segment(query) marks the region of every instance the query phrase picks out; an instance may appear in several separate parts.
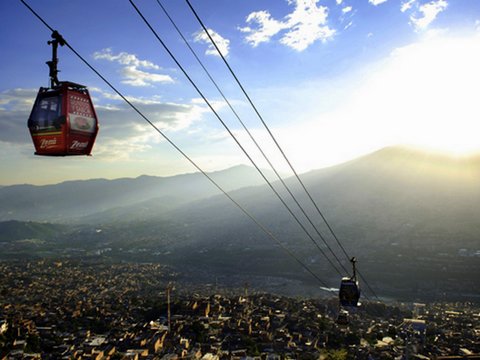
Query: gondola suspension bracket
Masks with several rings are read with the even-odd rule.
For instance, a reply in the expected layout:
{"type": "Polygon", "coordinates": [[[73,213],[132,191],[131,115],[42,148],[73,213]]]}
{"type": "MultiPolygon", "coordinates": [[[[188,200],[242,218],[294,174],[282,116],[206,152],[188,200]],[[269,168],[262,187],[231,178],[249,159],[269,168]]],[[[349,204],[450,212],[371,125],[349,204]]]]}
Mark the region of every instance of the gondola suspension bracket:
{"type": "Polygon", "coordinates": [[[50,87],[53,88],[59,85],[58,74],[59,71],[57,66],[59,61],[57,55],[58,44],[63,47],[66,43],[62,35],[58,33],[55,29],[51,34],[52,40],[47,41],[48,45],[52,45],[52,60],[46,62],[49,68],[50,83],[50,87]]]}

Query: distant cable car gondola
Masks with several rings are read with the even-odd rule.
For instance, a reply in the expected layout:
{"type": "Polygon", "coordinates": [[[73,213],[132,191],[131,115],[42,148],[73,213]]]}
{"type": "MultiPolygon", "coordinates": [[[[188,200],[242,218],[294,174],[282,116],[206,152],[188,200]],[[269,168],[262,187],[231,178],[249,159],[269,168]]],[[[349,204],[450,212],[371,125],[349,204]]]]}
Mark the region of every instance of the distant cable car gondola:
{"type": "Polygon", "coordinates": [[[57,76],[58,72],[57,67],[58,62],[57,53],[58,44],[64,46],[65,42],[59,32],[53,31],[52,36],[53,40],[48,42],[52,47],[52,61],[48,61],[51,83],[50,88],[40,88],[27,124],[36,150],[35,155],[63,156],[72,155],[90,155],[98,130],[98,122],[91,98],[85,86],[71,82],[59,82],[57,76]]]}
{"type": "Polygon", "coordinates": [[[356,270],[355,265],[356,259],[352,258],[351,260],[353,268],[353,277],[346,277],[342,278],[340,287],[339,294],[340,305],[344,307],[357,307],[360,296],[360,291],[357,279],[356,278],[356,270]]]}
{"type": "Polygon", "coordinates": [[[349,312],[345,310],[341,309],[339,312],[336,322],[340,325],[348,325],[350,321],[349,320],[349,312]]]}

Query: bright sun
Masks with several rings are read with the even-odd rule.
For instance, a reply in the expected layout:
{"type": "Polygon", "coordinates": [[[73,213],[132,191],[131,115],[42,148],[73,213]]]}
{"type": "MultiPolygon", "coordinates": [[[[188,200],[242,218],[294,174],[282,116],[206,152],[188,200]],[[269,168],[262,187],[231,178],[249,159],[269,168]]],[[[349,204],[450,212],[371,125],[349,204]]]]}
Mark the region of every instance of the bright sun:
{"type": "Polygon", "coordinates": [[[317,101],[338,103],[329,113],[317,111],[317,102],[313,101],[304,116],[310,120],[303,122],[294,122],[280,132],[281,142],[301,170],[331,165],[392,145],[407,145],[457,156],[462,156],[480,152],[480,33],[459,37],[445,36],[441,34],[427,36],[423,41],[396,49],[384,60],[364,68],[361,73],[344,77],[348,81],[329,84],[329,90],[315,92],[315,88],[306,86],[304,90],[296,90],[311,100],[314,93],[317,101]],[[342,87],[346,82],[350,88],[342,87]]]}
{"type": "Polygon", "coordinates": [[[370,113],[370,118],[379,129],[385,130],[400,143],[411,144],[460,155],[480,151],[480,88],[480,35],[467,38],[445,38],[435,37],[416,44],[397,49],[382,69],[377,72],[362,91],[361,97],[369,107],[360,106],[363,114],[370,113]]]}

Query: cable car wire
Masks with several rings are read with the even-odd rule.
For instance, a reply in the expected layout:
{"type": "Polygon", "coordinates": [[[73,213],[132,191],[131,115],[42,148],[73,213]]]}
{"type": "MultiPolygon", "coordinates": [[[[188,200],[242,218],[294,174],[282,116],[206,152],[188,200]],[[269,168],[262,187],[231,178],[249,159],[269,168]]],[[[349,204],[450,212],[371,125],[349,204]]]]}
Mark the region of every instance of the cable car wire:
{"type": "MultiPolygon", "coordinates": [[[[159,134],[176,150],[184,157],[200,172],[235,205],[249,218],[269,237],[276,243],[291,257],[306,271],[316,279],[323,287],[328,288],[328,285],[304,263],[290,250],[270,231],[261,223],[216,182],[190,157],[182,150],[145,115],[130,101],[110,82],[100,73],[83,57],[65,40],[65,45],[91,70],[118,95],[144,120],[159,134]]],[[[40,15],[23,0],[20,0],[32,13],[36,17],[51,31],[55,31],[40,15]]],[[[329,292],[331,291],[323,290],[329,292]]]]}
{"type": "Polygon", "coordinates": [[[270,188],[281,202],[282,204],[313,243],[339,275],[342,276],[342,274],[331,260],[320,247],[315,240],[285,201],[276,190],[262,171],[240,142],[210,103],[206,97],[193,80],[188,74],[184,67],[180,63],[178,60],[145,17],[132,0],[129,0],[132,6],[165,50],[180,69],[188,80],[205,102],[210,109],[214,114],[248,159],[259,173],[270,188]]]}
{"type": "Polygon", "coordinates": [[[162,4],[160,0],[156,0],[158,4],[173,26],[188,48],[213,84],[241,125],[264,158],[290,196],[294,201],[312,227],[342,268],[348,274],[349,272],[337,256],[326,240],[298,200],[272,163],[248,128],[242,120],[210,73],[178,27],[176,23],[162,4]]]}
{"type": "MultiPolygon", "coordinates": [[[[329,230],[336,242],[343,252],[347,259],[351,258],[342,244],[331,226],[306,187],[295,169],[283,150],[276,138],[273,134],[255,105],[233,70],[208,31],[205,25],[196,11],[191,4],[189,0],[185,0],[189,7],[211,42],[220,56],[241,90],[250,104],[272,139],[296,178],[312,203],[329,230]]],[[[380,300],[374,291],[360,272],[357,272],[377,300],[380,300]]]]}

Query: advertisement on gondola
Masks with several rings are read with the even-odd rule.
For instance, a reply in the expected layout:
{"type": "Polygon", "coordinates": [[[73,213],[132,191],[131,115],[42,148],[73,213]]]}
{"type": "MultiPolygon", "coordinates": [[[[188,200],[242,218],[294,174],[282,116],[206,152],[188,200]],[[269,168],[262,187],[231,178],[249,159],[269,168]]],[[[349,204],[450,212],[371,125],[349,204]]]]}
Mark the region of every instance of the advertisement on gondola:
{"type": "Polygon", "coordinates": [[[95,132],[96,128],[96,120],[90,103],[87,97],[80,96],[80,94],[72,94],[69,98],[69,111],[70,129],[72,130],[91,133],[95,132]]]}

